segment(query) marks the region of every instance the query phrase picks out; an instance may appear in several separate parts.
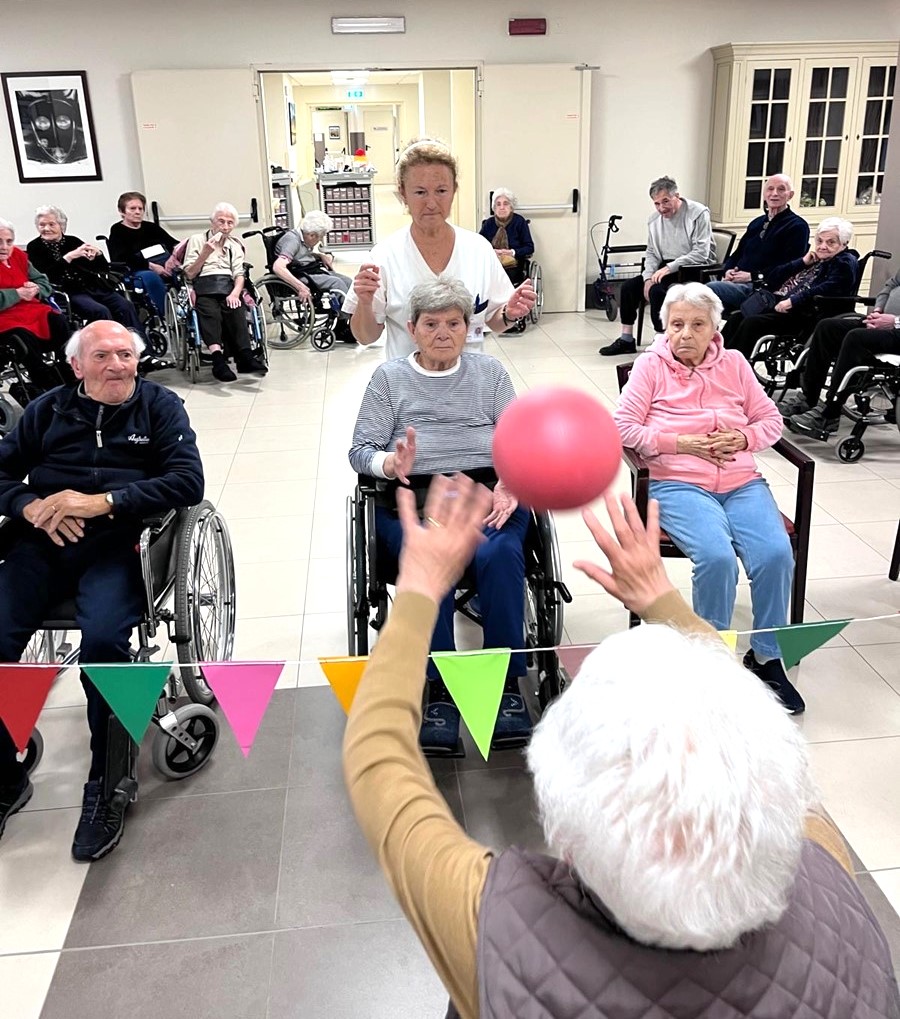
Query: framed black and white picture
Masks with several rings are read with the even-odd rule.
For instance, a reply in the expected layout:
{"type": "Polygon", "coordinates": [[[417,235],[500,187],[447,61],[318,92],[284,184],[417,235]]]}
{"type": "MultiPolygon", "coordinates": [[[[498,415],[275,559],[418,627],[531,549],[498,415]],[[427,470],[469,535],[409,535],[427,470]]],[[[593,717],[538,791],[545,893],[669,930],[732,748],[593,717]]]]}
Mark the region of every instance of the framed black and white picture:
{"type": "Polygon", "coordinates": [[[1,78],[20,182],[27,183],[91,180],[101,180],[101,174],[85,71],[56,71],[37,73],[2,73],[1,78]]]}

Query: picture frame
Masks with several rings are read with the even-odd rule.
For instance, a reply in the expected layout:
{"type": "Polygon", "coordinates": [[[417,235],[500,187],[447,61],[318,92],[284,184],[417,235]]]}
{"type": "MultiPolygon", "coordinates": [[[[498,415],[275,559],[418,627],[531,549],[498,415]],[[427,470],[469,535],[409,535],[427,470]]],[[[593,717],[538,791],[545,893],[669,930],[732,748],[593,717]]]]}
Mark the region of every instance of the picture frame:
{"type": "Polygon", "coordinates": [[[329,125],[329,140],[341,140],[341,129],[340,125],[329,125]]]}
{"type": "Polygon", "coordinates": [[[98,181],[102,179],[86,71],[51,71],[47,72],[5,72],[0,75],[20,183],[40,183],[74,181],[98,181]]]}
{"type": "Polygon", "coordinates": [[[289,144],[293,147],[296,143],[297,138],[296,125],[296,107],[294,101],[289,101],[287,105],[288,114],[289,144]]]}

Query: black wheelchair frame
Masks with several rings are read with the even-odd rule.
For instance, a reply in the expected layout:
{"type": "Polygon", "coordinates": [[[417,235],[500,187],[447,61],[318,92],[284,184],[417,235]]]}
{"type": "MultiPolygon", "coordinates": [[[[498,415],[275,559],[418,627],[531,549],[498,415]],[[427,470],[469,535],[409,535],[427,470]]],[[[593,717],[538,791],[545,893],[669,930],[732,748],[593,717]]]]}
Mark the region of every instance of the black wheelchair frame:
{"type": "MultiPolygon", "coordinates": [[[[534,692],[541,711],[562,692],[568,681],[555,650],[563,641],[563,602],[571,604],[572,596],[563,580],[557,538],[551,515],[532,513],[525,544],[525,639],[530,669],[534,670],[537,682],[534,692]]],[[[368,655],[370,645],[370,629],[377,633],[386,622],[390,597],[387,587],[395,580],[378,567],[374,516],[378,479],[360,475],[354,494],[347,498],[346,526],[348,651],[350,655],[368,655]]],[[[456,610],[480,626],[481,616],[472,603],[477,593],[470,575],[465,573],[458,586],[455,600],[456,610]]]]}
{"type": "Polygon", "coordinates": [[[767,394],[774,399],[784,395],[788,389],[797,387],[806,356],[806,348],[818,322],[825,318],[852,312],[855,305],[861,301],[858,292],[868,261],[873,258],[891,259],[891,253],[875,248],[859,258],[857,272],[852,294],[817,298],[815,302],[816,314],[810,320],[808,328],[800,336],[771,334],[761,337],[755,344],[749,359],[755,375],[767,394]]]}
{"type": "MultiPolygon", "coordinates": [[[[315,349],[325,351],[334,346],[341,311],[332,299],[332,292],[316,283],[302,266],[291,264],[291,273],[307,286],[311,294],[309,299],[302,297],[273,271],[278,240],[287,232],[283,227],[272,226],[242,234],[244,240],[257,235],[261,238],[266,252],[266,273],[254,282],[254,286],[268,297],[271,317],[279,327],[278,338],[269,338],[270,345],[285,349],[297,347],[309,339],[315,349]]],[[[327,265],[322,268],[329,272],[327,265]]]]}
{"type": "MultiPolygon", "coordinates": [[[[152,723],[157,728],[151,750],[154,767],[169,779],[182,779],[196,772],[207,762],[218,738],[219,722],[211,706],[215,697],[203,677],[198,662],[229,660],[232,656],[236,614],[235,578],[231,542],[224,519],[210,502],[204,501],[192,507],[168,512],[164,516],[145,521],[138,545],[146,601],[144,617],[137,627],[138,647],[132,652],[135,662],[149,661],[159,648],[151,643],[160,624],[166,625],[169,641],[175,645],[179,666],[174,666],[154,712],[152,723]],[[192,702],[175,706],[183,690],[192,702]]],[[[78,663],[78,650],[67,638],[76,629],[74,597],[52,605],[22,657],[22,661],[56,664],[62,669],[78,663]]],[[[126,770],[116,778],[116,793],[131,801],[136,795],[135,766],[137,748],[122,730],[120,736],[128,741],[126,770]]],[[[39,730],[35,729],[23,762],[30,771],[39,763],[44,745],[39,730]]],[[[0,560],[11,536],[7,518],[0,520],[0,560]]]]}

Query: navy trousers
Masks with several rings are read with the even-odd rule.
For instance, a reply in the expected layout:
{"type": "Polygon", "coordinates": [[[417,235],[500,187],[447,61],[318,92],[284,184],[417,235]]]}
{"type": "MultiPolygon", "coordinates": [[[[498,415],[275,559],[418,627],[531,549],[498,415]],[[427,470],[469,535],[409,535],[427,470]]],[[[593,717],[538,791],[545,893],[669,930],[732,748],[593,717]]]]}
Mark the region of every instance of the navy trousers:
{"type": "MultiPolygon", "coordinates": [[[[484,647],[522,649],[524,641],[524,542],[529,523],[529,513],[519,507],[499,531],[492,528],[485,528],[486,540],[479,545],[472,563],[483,622],[484,647]]],[[[378,556],[386,556],[386,562],[395,569],[402,545],[402,529],[397,515],[385,508],[376,506],[375,517],[378,556]]],[[[441,603],[431,643],[431,651],[455,651],[454,628],[454,591],[450,591],[441,603]]],[[[508,671],[508,677],[523,677],[527,671],[525,653],[520,651],[511,655],[508,671]]],[[[439,679],[439,673],[430,658],[426,671],[429,679],[439,679]]]]}
{"type": "MultiPolygon", "coordinates": [[[[0,563],[0,662],[17,663],[30,638],[39,627],[51,605],[67,597],[75,596],[77,625],[81,632],[80,659],[88,663],[110,663],[130,661],[129,635],[145,613],[145,595],[136,545],[140,533],[132,527],[112,527],[88,521],[85,538],[60,548],[44,533],[24,523],[13,524],[22,531],[4,562],[0,563]]],[[[83,672],[81,678],[87,698],[87,714],[91,735],[92,758],[89,779],[101,778],[105,769],[109,706],[83,672]]],[[[0,720],[0,784],[14,784],[21,778],[21,767],[16,760],[16,749],[4,725],[0,720]]]]}

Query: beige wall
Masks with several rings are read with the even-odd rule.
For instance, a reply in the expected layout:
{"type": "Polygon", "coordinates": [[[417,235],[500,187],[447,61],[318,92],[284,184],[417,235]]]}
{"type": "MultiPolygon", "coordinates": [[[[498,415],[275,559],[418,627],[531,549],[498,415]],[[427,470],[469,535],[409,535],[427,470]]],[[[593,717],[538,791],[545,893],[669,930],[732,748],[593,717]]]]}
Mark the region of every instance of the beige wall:
{"type": "MultiPolygon", "coordinates": [[[[591,221],[623,213],[622,244],[642,240],[648,208],[644,183],[664,172],[675,174],[685,195],[701,199],[706,195],[712,77],[711,47],[727,41],[900,39],[900,5],[894,0],[868,0],[864,10],[832,0],[755,0],[741,5],[714,0],[683,0],[674,6],[647,0],[598,5],[595,0],[553,0],[546,38],[508,38],[506,19],[522,14],[519,0],[461,0],[444,6],[393,0],[389,13],[407,15],[407,33],[395,36],[331,36],[329,8],[297,0],[193,0],[155,0],[152,18],[140,19],[132,5],[112,5],[107,0],[44,0],[13,4],[14,15],[4,19],[2,50],[7,69],[37,70],[75,67],[88,72],[103,176],[102,182],[18,185],[8,130],[0,130],[0,215],[17,221],[24,240],[30,236],[31,213],[37,204],[50,201],[77,212],[86,234],[115,220],[115,198],[124,189],[142,186],[129,81],[133,70],[218,67],[299,68],[469,66],[476,62],[518,63],[530,61],[601,65],[592,78],[591,221]]],[[[523,160],[541,140],[529,132],[527,109],[510,129],[507,137],[485,141],[515,148],[523,160]]],[[[340,14],[372,13],[371,3],[348,0],[340,14]]],[[[900,117],[894,118],[894,133],[900,138],[900,117]]],[[[241,140],[235,138],[235,156],[241,156],[241,140]]],[[[177,152],[172,155],[174,172],[178,172],[177,152]]],[[[227,110],[210,112],[227,120],[227,110]]]]}

